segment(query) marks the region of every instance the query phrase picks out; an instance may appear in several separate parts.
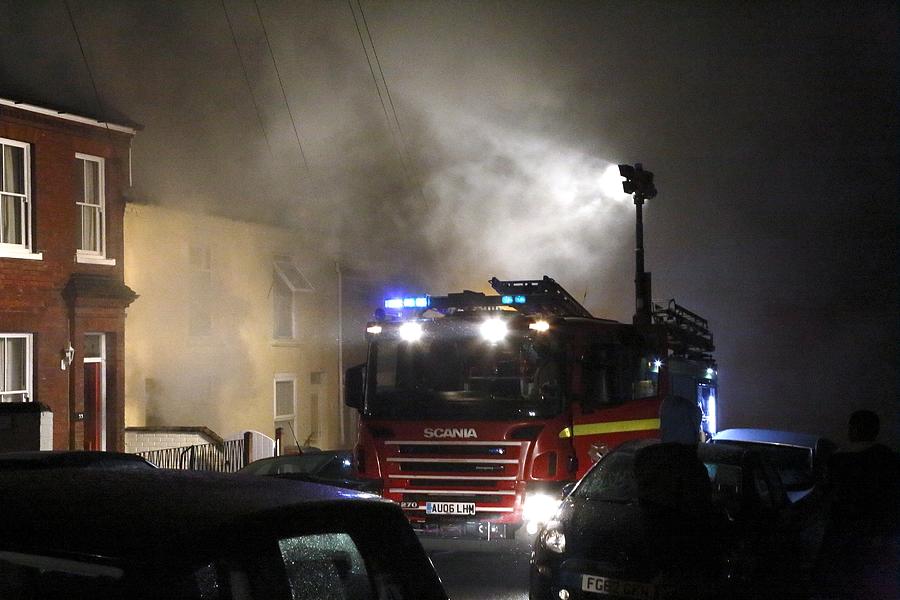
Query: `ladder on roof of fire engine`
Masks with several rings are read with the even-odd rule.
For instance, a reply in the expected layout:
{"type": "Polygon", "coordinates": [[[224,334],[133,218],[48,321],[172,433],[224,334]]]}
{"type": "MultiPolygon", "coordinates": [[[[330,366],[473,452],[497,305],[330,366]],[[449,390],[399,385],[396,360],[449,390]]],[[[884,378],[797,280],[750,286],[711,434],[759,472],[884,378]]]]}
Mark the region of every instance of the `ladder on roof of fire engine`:
{"type": "Polygon", "coordinates": [[[502,296],[525,296],[524,308],[529,312],[550,315],[593,318],[589,311],[581,305],[578,301],[553,279],[545,275],[541,280],[517,280],[501,281],[495,277],[490,280],[490,284],[495,291],[502,296]]]}
{"type": "Polygon", "coordinates": [[[706,358],[715,348],[712,334],[709,329],[707,320],[677,304],[674,299],[670,299],[665,305],[654,302],[652,306],[652,314],[654,322],[665,326],[669,335],[671,346],[674,353],[694,358],[706,358]]]}

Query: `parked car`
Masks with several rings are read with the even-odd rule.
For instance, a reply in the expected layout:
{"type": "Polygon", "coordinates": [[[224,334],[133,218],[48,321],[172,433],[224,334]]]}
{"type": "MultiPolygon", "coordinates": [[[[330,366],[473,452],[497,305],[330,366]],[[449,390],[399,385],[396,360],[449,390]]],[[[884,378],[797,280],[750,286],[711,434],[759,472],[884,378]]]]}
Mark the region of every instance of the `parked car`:
{"type": "Polygon", "coordinates": [[[57,600],[123,598],[247,600],[262,599],[301,600],[368,599],[446,600],[446,593],[413,531],[397,505],[368,494],[314,484],[281,481],[270,478],[237,478],[232,475],[157,469],[107,470],[46,469],[0,472],[0,598],[57,600]]]}
{"type": "Polygon", "coordinates": [[[324,484],[374,493],[381,493],[381,481],[360,477],[354,467],[351,450],[334,450],[328,451],[312,450],[294,455],[286,455],[256,460],[235,473],[244,475],[262,475],[324,484]]]}
{"type": "Polygon", "coordinates": [[[827,466],[830,456],[837,450],[837,445],[827,438],[811,434],[763,429],[736,428],[720,431],[711,439],[712,443],[725,443],[754,449],[764,454],[769,463],[777,470],[791,502],[797,502],[805,499],[812,494],[817,497],[827,475],[827,466]]]}
{"type": "Polygon", "coordinates": [[[623,444],[596,463],[564,499],[554,518],[538,533],[531,556],[530,599],[629,598],[666,598],[793,597],[796,588],[803,588],[814,554],[799,554],[793,514],[776,472],[754,450],[722,444],[703,444],[696,450],[708,473],[712,487],[712,507],[699,522],[704,526],[683,536],[665,538],[651,508],[639,501],[634,465],[636,452],[660,442],[656,440],[634,440],[623,444]],[[688,554],[697,560],[679,560],[688,554]]]}
{"type": "Polygon", "coordinates": [[[137,454],[101,451],[21,451],[0,453],[0,471],[5,470],[39,469],[52,468],[105,469],[153,469],[157,467],[137,454]]]}

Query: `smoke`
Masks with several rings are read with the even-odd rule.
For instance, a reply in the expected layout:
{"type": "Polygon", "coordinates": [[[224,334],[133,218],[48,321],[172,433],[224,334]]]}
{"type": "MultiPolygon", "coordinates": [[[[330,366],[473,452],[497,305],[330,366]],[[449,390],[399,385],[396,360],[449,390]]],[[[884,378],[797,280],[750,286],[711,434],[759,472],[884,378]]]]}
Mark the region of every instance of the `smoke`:
{"type": "Polygon", "coordinates": [[[610,260],[617,260],[622,242],[631,232],[628,226],[630,198],[624,195],[615,165],[548,139],[537,132],[516,130],[463,113],[443,114],[440,122],[432,123],[435,142],[446,151],[444,164],[430,172],[423,186],[427,209],[423,214],[422,231],[409,234],[422,236],[434,254],[434,283],[450,290],[493,274],[508,279],[538,278],[545,273],[565,281],[585,282],[585,276],[601,274],[610,260]]]}
{"type": "MultiPolygon", "coordinates": [[[[226,0],[235,38],[219,2],[70,1],[106,113],[121,113],[146,126],[134,140],[135,198],[289,227],[301,232],[308,253],[341,261],[347,272],[395,291],[440,293],[484,288],[487,278],[555,277],[595,314],[627,320],[631,313],[632,211],[610,163],[642,161],[656,173],[660,196],[646,205],[647,263],[657,290],[708,317],[716,334],[728,425],[755,423],[788,427],[805,418],[813,429],[841,431],[851,404],[872,397],[892,415],[897,373],[896,333],[897,85],[896,3],[871,2],[848,11],[842,6],[721,3],[709,6],[663,3],[362,2],[402,131],[381,104],[347,3],[260,1],[261,22],[251,1],[226,0]],[[799,401],[793,414],[776,406],[787,388],[799,401]],[[856,357],[858,372],[847,371],[845,356],[856,357]],[[847,374],[827,384],[820,372],[847,374]]],[[[62,3],[1,0],[0,96],[22,96],[92,115],[99,109],[62,3]]],[[[899,439],[897,417],[885,425],[899,439]]]]}

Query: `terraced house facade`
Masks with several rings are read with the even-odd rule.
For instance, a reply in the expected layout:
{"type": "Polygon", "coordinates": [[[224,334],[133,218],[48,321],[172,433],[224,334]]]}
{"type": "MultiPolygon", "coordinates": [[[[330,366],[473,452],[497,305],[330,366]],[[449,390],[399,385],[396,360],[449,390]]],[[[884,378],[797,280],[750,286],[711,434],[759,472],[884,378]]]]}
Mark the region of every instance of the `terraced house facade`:
{"type": "Polygon", "coordinates": [[[139,127],[130,123],[111,123],[0,97],[0,448],[5,449],[39,449],[17,435],[17,415],[27,411],[29,403],[52,415],[52,430],[43,432],[45,449],[124,449],[124,348],[125,310],[137,295],[124,284],[123,218],[125,205],[124,192],[129,186],[131,140],[139,127]]]}

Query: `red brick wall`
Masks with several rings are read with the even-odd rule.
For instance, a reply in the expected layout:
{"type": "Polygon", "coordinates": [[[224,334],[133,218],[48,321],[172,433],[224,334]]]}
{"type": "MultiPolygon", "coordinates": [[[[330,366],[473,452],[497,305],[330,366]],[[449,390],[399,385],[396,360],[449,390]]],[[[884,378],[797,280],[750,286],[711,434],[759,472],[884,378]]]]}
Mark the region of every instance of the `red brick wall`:
{"type": "Polygon", "coordinates": [[[70,420],[71,412],[83,411],[83,336],[85,332],[107,332],[107,449],[122,449],[124,422],[124,309],[113,305],[78,308],[72,315],[61,293],[73,273],[99,274],[123,281],[124,266],[123,245],[124,191],[127,187],[130,135],[95,126],[0,106],[0,137],[30,143],[31,149],[33,251],[43,253],[42,261],[0,257],[0,332],[34,333],[34,364],[33,399],[49,406],[54,414],[54,448],[81,447],[82,425],[70,420]],[[84,264],[75,262],[77,238],[77,209],[75,203],[77,185],[76,152],[105,157],[107,257],[116,259],[115,266],[84,264]],[[69,370],[60,370],[60,353],[70,339],[76,350],[76,359],[69,370]]]}

